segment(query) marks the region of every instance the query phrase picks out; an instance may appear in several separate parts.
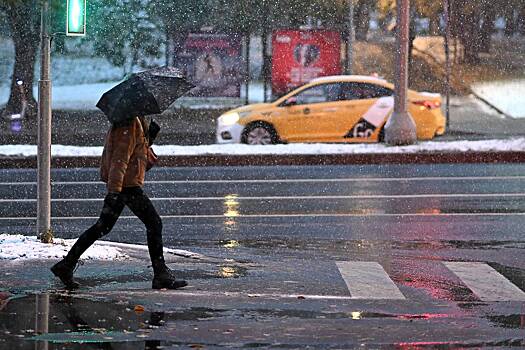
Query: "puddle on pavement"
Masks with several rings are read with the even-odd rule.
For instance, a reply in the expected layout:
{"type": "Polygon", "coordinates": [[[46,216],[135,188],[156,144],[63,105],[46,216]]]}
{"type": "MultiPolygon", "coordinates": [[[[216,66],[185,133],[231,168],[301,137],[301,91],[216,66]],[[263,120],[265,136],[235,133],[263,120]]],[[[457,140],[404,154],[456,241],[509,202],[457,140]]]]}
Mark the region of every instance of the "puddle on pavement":
{"type": "Polygon", "coordinates": [[[76,298],[69,295],[39,294],[14,298],[3,304],[0,310],[0,349],[82,349],[89,348],[112,349],[111,343],[126,343],[124,349],[157,349],[161,345],[158,340],[148,339],[156,329],[160,329],[168,323],[179,321],[194,321],[210,319],[217,317],[225,311],[202,308],[191,308],[167,312],[145,312],[143,307],[122,303],[114,303],[76,298]]]}
{"type": "MultiPolygon", "coordinates": [[[[378,319],[384,318],[402,320],[423,320],[449,318],[457,317],[458,315],[437,313],[411,314],[398,314],[362,311],[342,312],[309,311],[305,310],[273,310],[259,309],[250,311],[260,319],[262,317],[273,318],[290,318],[313,319],[351,319],[355,320],[378,319]]],[[[245,313],[245,315],[249,317],[251,313],[245,313]]]]}
{"type": "Polygon", "coordinates": [[[508,266],[492,262],[488,264],[498,272],[504,276],[515,285],[522,290],[525,290],[525,270],[520,268],[508,266]]]}
{"type": "Polygon", "coordinates": [[[488,316],[487,319],[489,320],[496,326],[504,328],[525,329],[525,314],[517,315],[498,316],[500,315],[492,316],[488,316]]]}
{"type": "Polygon", "coordinates": [[[224,266],[219,266],[219,270],[216,275],[220,278],[237,278],[241,277],[246,276],[247,272],[247,268],[237,266],[227,265],[222,265],[224,266]]]}
{"type": "MultiPolygon", "coordinates": [[[[130,303],[83,299],[61,294],[39,294],[13,298],[0,306],[0,349],[47,349],[159,349],[165,347],[181,345],[172,340],[166,340],[166,333],[176,336],[177,322],[191,321],[196,323],[200,321],[239,318],[239,320],[254,319],[261,321],[289,318],[310,319],[351,319],[356,321],[370,319],[394,319],[410,322],[418,320],[426,320],[454,318],[458,315],[437,313],[411,314],[403,314],[371,312],[357,310],[349,312],[333,312],[305,310],[270,310],[266,309],[238,310],[199,308],[175,309],[168,312],[151,312],[138,305],[130,303]]],[[[521,329],[525,327],[525,315],[511,315],[509,316],[493,316],[487,317],[495,327],[521,329]]]]}

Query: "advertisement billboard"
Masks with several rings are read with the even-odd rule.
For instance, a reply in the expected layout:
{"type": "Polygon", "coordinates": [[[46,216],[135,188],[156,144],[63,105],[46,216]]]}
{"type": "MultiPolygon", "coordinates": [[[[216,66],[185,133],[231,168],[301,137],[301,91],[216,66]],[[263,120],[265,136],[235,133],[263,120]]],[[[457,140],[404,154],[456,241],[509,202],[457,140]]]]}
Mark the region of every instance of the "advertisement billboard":
{"type": "Polygon", "coordinates": [[[272,38],[272,89],[273,95],[279,96],[284,94],[294,88],[304,84],[316,77],[341,74],[341,36],[339,32],[327,30],[316,29],[314,30],[280,30],[274,31],[272,38]]]}
{"type": "Polygon", "coordinates": [[[232,34],[200,33],[189,33],[182,50],[174,55],[174,66],[182,70],[188,78],[196,86],[189,95],[201,97],[240,97],[240,91],[243,78],[241,48],[241,36],[232,34]]]}

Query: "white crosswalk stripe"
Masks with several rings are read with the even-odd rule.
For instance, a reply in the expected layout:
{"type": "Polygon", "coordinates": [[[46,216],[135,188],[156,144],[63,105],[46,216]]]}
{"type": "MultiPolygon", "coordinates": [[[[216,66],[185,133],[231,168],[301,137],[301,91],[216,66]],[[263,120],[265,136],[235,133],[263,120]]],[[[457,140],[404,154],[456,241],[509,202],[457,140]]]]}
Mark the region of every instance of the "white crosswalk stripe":
{"type": "Polygon", "coordinates": [[[450,270],[478,297],[483,301],[525,301],[525,293],[502,275],[485,263],[475,262],[444,262],[444,265],[450,270]]]}
{"type": "Polygon", "coordinates": [[[353,299],[383,299],[402,300],[406,299],[405,297],[397,287],[380,264],[376,262],[346,261],[335,262],[347,286],[353,299]]]}
{"type": "MultiPolygon", "coordinates": [[[[481,300],[494,302],[503,301],[525,301],[525,292],[487,264],[482,262],[443,262],[444,265],[467,287],[481,300]]],[[[372,300],[377,299],[404,300],[406,298],[379,263],[375,262],[357,261],[337,261],[336,265],[350,293],[350,299],[368,299],[372,300]]]]}

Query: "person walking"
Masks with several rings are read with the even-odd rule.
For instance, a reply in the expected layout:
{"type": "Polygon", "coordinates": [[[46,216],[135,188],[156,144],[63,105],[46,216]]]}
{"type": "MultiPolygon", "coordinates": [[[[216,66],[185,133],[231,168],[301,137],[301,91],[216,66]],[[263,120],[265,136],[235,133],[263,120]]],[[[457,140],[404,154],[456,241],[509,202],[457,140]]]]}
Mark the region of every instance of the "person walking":
{"type": "Polygon", "coordinates": [[[79,284],[73,277],[75,268],[82,254],[97,240],[108,234],[116,223],[125,205],[145,224],[147,232],[147,242],[154,275],[152,282],[152,289],[177,289],[187,285],[186,281],[176,279],[173,273],[166,265],[163,254],[162,227],[162,221],[149,198],[142,190],[148,159],[148,150],[150,142],[148,134],[149,126],[144,117],[140,116],[117,123],[113,123],[106,136],[101,162],[100,171],[101,178],[107,185],[107,193],[104,199],[104,204],[98,221],[81,235],[68,253],[65,258],[51,267],[52,273],[61,280],[68,289],[79,289],[79,284]]]}

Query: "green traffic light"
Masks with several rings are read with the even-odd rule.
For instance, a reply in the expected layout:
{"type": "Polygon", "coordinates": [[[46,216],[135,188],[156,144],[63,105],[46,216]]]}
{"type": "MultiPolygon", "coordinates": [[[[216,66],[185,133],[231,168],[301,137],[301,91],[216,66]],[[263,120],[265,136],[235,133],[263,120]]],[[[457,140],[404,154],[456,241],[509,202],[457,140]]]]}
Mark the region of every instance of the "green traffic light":
{"type": "Polygon", "coordinates": [[[67,18],[66,35],[71,36],[81,36],[85,35],[86,7],[86,0],[67,0],[67,18]]]}

